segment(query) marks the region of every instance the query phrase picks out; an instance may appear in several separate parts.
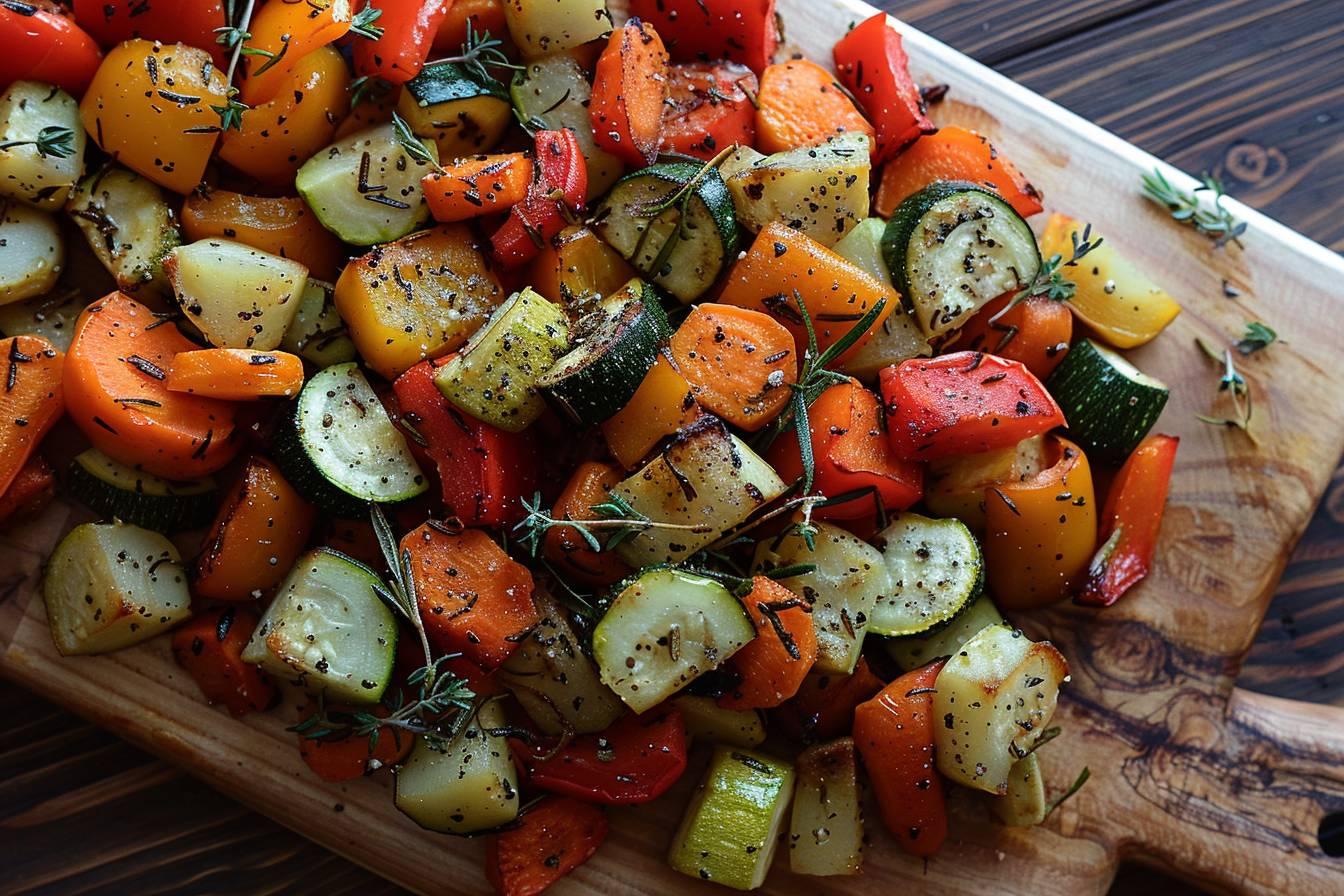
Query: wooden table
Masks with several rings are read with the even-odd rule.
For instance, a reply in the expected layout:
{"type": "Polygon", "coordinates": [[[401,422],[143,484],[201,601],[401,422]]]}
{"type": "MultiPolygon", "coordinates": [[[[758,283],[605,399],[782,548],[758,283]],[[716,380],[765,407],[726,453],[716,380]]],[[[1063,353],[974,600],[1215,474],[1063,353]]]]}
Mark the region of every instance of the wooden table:
{"type": "MultiPolygon", "coordinates": [[[[1344,3],[1321,0],[970,0],[882,0],[894,13],[1034,89],[1190,172],[1211,170],[1223,177],[1230,192],[1336,251],[1344,250],[1344,3]]],[[[0,894],[245,892],[298,894],[393,893],[398,889],[243,808],[187,776],[17,687],[0,690],[0,840],[0,894]]],[[[1242,674],[1242,684],[1268,693],[1344,706],[1344,470],[1342,465],[1293,559],[1242,674]]],[[[1119,878],[1116,893],[1164,892],[1163,882],[1148,871],[1119,878]]]]}

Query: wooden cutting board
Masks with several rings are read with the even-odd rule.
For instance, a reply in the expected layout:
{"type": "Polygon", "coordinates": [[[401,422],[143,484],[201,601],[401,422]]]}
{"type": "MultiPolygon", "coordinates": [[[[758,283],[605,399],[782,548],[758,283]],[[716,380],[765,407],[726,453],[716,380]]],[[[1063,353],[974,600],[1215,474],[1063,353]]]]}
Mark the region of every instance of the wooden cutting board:
{"type": "MultiPolygon", "coordinates": [[[[777,860],[767,892],[884,893],[909,884],[933,892],[1104,893],[1121,858],[1160,864],[1209,888],[1238,892],[1320,894],[1344,892],[1344,858],[1326,858],[1316,838],[1323,815],[1344,810],[1344,710],[1259,696],[1235,688],[1235,678],[1284,563],[1344,446],[1344,403],[1332,379],[1344,336],[1344,260],[1233,201],[1230,205],[1249,225],[1244,247],[1219,250],[1139,197],[1139,175],[1157,164],[1153,158],[918,32],[903,27],[917,81],[952,86],[934,119],[984,131],[1045,191],[1047,206],[1095,222],[1105,236],[1181,300],[1185,312],[1159,340],[1134,354],[1138,365],[1168,382],[1174,394],[1157,428],[1183,438],[1154,575],[1116,607],[1100,612],[1065,608],[1014,621],[1060,645],[1074,672],[1057,717],[1066,735],[1042,753],[1053,796],[1089,766],[1092,780],[1042,828],[1016,831],[992,824],[982,802],[966,792],[954,796],[952,836],[942,853],[926,865],[902,855],[873,819],[864,875],[855,879],[796,878],[777,860]],[[1218,375],[1192,345],[1195,336],[1220,343],[1240,333],[1247,319],[1266,319],[1285,342],[1240,364],[1255,394],[1260,442],[1194,421],[1211,403],[1218,375]],[[1234,301],[1223,296],[1224,279],[1241,291],[1234,301]]],[[[208,707],[171,660],[165,639],[105,657],[62,659],[53,650],[37,588],[41,561],[71,522],[71,508],[57,506],[35,523],[0,539],[0,630],[0,672],[194,772],[230,796],[414,891],[425,893],[486,893],[480,843],[422,832],[392,808],[387,778],[337,786],[319,783],[301,763],[288,733],[294,700],[276,714],[237,722],[208,707]]],[[[662,863],[670,833],[693,783],[689,780],[650,808],[613,812],[612,837],[597,857],[555,888],[558,893],[686,891],[695,885],[662,863]]],[[[856,0],[778,0],[790,43],[823,63],[838,36],[874,11],[856,0]]],[[[1177,184],[1194,186],[1188,178],[1168,171],[1177,184]]]]}

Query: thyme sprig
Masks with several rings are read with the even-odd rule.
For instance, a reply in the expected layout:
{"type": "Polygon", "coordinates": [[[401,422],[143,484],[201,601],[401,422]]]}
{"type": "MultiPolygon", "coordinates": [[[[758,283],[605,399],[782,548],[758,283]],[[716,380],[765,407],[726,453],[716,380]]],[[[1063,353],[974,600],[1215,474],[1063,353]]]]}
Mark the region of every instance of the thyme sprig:
{"type": "MultiPolygon", "coordinates": [[[[242,114],[252,108],[237,99],[238,89],[233,83],[238,63],[244,54],[255,55],[266,51],[253,50],[250,54],[246,43],[253,36],[248,30],[253,16],[256,0],[247,0],[240,17],[235,18],[234,1],[230,0],[226,5],[228,26],[215,29],[217,43],[231,50],[230,59],[225,78],[227,86],[224,106],[211,104],[210,108],[219,116],[221,129],[226,131],[230,129],[241,130],[242,114]]],[[[268,66],[277,60],[271,59],[268,66]]]]}
{"type": "Polygon", "coordinates": [[[502,49],[504,41],[492,37],[489,31],[476,32],[470,17],[467,21],[465,39],[457,56],[446,57],[437,61],[459,64],[476,80],[487,83],[498,81],[486,66],[517,72],[525,71],[526,67],[512,62],[502,49]]]}
{"type": "Polygon", "coordinates": [[[533,558],[538,556],[546,533],[555,528],[569,528],[578,533],[594,552],[609,551],[640,532],[653,529],[682,531],[701,534],[712,531],[712,527],[699,524],[681,524],[653,520],[637,510],[623,497],[617,494],[608,495],[608,500],[589,507],[598,517],[594,519],[555,518],[548,509],[543,508],[540,492],[536,492],[530,501],[524,497],[521,502],[528,515],[513,527],[513,531],[519,534],[519,540],[533,558]],[[605,541],[598,537],[599,532],[605,533],[605,541]]]}
{"type": "Polygon", "coordinates": [[[1228,393],[1233,409],[1232,415],[1223,417],[1199,414],[1195,415],[1197,419],[1207,424],[1239,429],[1246,433],[1253,443],[1259,444],[1250,428],[1253,412],[1253,401],[1247,381],[1237,369],[1234,362],[1232,348],[1226,348],[1220,353],[1201,338],[1196,338],[1196,344],[1212,361],[1222,367],[1218,390],[1219,393],[1228,393]]]}
{"type": "Polygon", "coordinates": [[[365,6],[351,19],[350,33],[359,37],[375,41],[380,40],[384,33],[384,29],[375,24],[383,14],[383,10],[373,7],[370,0],[366,0],[365,6]]]}
{"type": "Polygon", "coordinates": [[[1240,238],[1248,226],[1222,205],[1225,194],[1221,180],[1206,171],[1200,176],[1201,186],[1188,193],[1173,186],[1158,168],[1150,174],[1145,174],[1142,179],[1144,196],[1167,207],[1173,219],[1182,223],[1187,223],[1201,233],[1214,238],[1216,248],[1221,248],[1231,241],[1243,248],[1240,238]],[[1204,207],[1199,194],[1206,192],[1212,196],[1212,209],[1204,207]]]}
{"type": "Polygon", "coordinates": [[[1071,233],[1072,250],[1069,259],[1065,262],[1061,253],[1056,253],[1044,262],[1028,288],[1019,295],[1024,299],[1029,297],[1042,296],[1054,301],[1063,302],[1069,301],[1076,293],[1076,284],[1061,273],[1060,267],[1074,267],[1088,254],[1102,245],[1104,241],[1102,237],[1092,240],[1091,235],[1091,224],[1087,223],[1084,228],[1081,238],[1076,231],[1071,233]]]}
{"type": "MultiPolygon", "coordinates": [[[[681,567],[687,572],[722,582],[736,597],[745,597],[753,588],[753,576],[743,576],[714,568],[688,564],[681,567]]],[[[758,575],[775,580],[810,574],[816,571],[816,563],[796,563],[788,565],[759,570],[758,575]]]]}
{"type": "Polygon", "coordinates": [[[382,510],[376,505],[371,505],[371,521],[381,551],[390,571],[388,582],[376,582],[372,587],[376,595],[411,624],[418,636],[426,664],[407,676],[407,685],[416,689],[413,699],[407,700],[401,688],[389,686],[381,703],[387,713],[381,716],[366,710],[330,710],[320,696],[316,712],[289,729],[303,737],[316,740],[368,736],[370,754],[375,750],[380,732],[385,728],[422,736],[431,748],[441,751],[461,732],[474,713],[475,695],[465,680],[453,675],[445,664],[461,655],[453,653],[434,658],[419,611],[409,550],[398,553],[395,534],[382,510]]]}
{"type": "Polygon", "coordinates": [[[14,140],[0,144],[0,151],[23,146],[34,146],[40,157],[45,158],[51,157],[63,159],[74,155],[74,131],[70,128],[58,126],[48,126],[40,129],[35,139],[29,140],[14,140]]]}

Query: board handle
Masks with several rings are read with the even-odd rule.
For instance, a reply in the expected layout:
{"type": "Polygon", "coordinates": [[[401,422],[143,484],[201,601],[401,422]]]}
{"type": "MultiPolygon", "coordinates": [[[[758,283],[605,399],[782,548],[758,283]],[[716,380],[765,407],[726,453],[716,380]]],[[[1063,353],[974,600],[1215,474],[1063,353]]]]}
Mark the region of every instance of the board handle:
{"type": "Polygon", "coordinates": [[[1146,831],[1130,860],[1159,865],[1214,892],[1284,894],[1319,896],[1344,893],[1344,855],[1328,856],[1322,843],[1324,820],[1344,815],[1344,708],[1298,702],[1237,689],[1230,696],[1223,733],[1190,731],[1190,738],[1162,749],[1148,789],[1139,783],[1140,795],[1163,806],[1161,830],[1146,831]],[[1204,733],[1217,743],[1198,743],[1204,733]]]}

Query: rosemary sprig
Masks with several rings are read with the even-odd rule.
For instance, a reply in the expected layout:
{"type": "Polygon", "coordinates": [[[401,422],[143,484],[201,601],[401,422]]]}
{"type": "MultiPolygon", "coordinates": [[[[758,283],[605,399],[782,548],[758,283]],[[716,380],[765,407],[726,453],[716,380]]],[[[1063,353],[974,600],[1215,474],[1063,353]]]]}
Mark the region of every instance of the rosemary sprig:
{"type": "Polygon", "coordinates": [[[1218,391],[1229,394],[1233,409],[1232,416],[1221,417],[1199,414],[1195,418],[1207,424],[1239,429],[1246,433],[1253,443],[1259,443],[1250,429],[1253,411],[1253,402],[1247,381],[1235,367],[1232,350],[1228,347],[1221,354],[1201,338],[1196,338],[1196,344],[1211,360],[1222,367],[1218,391]]]}
{"type": "Polygon", "coordinates": [[[40,129],[35,140],[17,140],[0,143],[0,151],[22,146],[33,145],[41,158],[51,157],[63,159],[74,155],[74,132],[71,128],[56,126],[48,126],[40,129]]]}
{"type": "Polygon", "coordinates": [[[653,520],[638,511],[621,496],[612,493],[604,503],[592,505],[589,509],[598,514],[598,519],[578,520],[569,518],[557,519],[541,504],[541,494],[537,491],[531,501],[523,497],[522,504],[528,515],[513,527],[513,531],[519,534],[519,540],[533,558],[538,556],[546,533],[555,528],[569,528],[577,532],[594,552],[609,551],[637,533],[651,529],[676,530],[702,534],[713,529],[705,525],[672,523],[653,520]],[[599,540],[596,531],[611,530],[605,541],[599,540]]]}
{"type": "Polygon", "coordinates": [[[384,29],[375,24],[383,14],[382,10],[372,6],[370,0],[366,0],[365,6],[351,19],[350,33],[356,36],[376,41],[384,35],[384,29]]]}
{"type": "MultiPolygon", "coordinates": [[[[636,204],[629,207],[630,213],[637,217],[651,220],[674,208],[678,211],[676,225],[663,244],[649,269],[655,277],[661,275],[668,265],[673,252],[681,240],[687,238],[689,234],[690,204],[701,181],[707,176],[709,171],[717,168],[737,147],[733,145],[726,147],[702,165],[686,182],[661,199],[645,204],[636,204]]],[[[651,227],[647,232],[653,232],[651,227]]]]}
{"type": "Polygon", "coordinates": [[[1166,206],[1174,220],[1189,224],[1201,233],[1214,238],[1216,248],[1220,248],[1232,241],[1242,248],[1240,237],[1247,228],[1246,223],[1238,220],[1221,204],[1225,194],[1221,180],[1205,171],[1201,176],[1201,186],[1189,193],[1180,190],[1172,185],[1158,168],[1142,177],[1144,195],[1156,202],[1166,206]],[[1200,192],[1209,192],[1213,200],[1213,209],[1206,208],[1201,203],[1200,192]]]}
{"type": "Polygon", "coordinates": [[[1235,348],[1244,356],[1248,356],[1266,348],[1278,339],[1276,331],[1261,322],[1247,322],[1245,333],[1241,339],[1235,343],[1235,348]]]}
{"type": "Polygon", "coordinates": [[[475,80],[487,83],[497,81],[486,66],[517,72],[525,71],[525,66],[513,63],[502,49],[503,44],[502,40],[491,37],[489,31],[478,32],[474,30],[472,21],[468,18],[464,42],[459,55],[444,58],[437,61],[460,64],[475,80]]]}
{"type": "Polygon", "coordinates": [[[1048,818],[1056,809],[1080,790],[1090,778],[1090,769],[1085,767],[1068,790],[1050,805],[1046,811],[1044,818],[1048,818]]]}
{"type": "MultiPolygon", "coordinates": [[[[737,597],[745,597],[753,588],[753,576],[742,576],[718,569],[695,565],[683,565],[682,568],[688,572],[721,582],[737,597]]],[[[762,570],[756,574],[775,580],[810,574],[816,570],[816,563],[798,563],[762,570]]]]}
{"type": "Polygon", "coordinates": [[[432,166],[439,174],[445,171],[422,139],[416,135],[407,123],[394,110],[392,117],[395,138],[405,154],[414,161],[432,166]]]}

